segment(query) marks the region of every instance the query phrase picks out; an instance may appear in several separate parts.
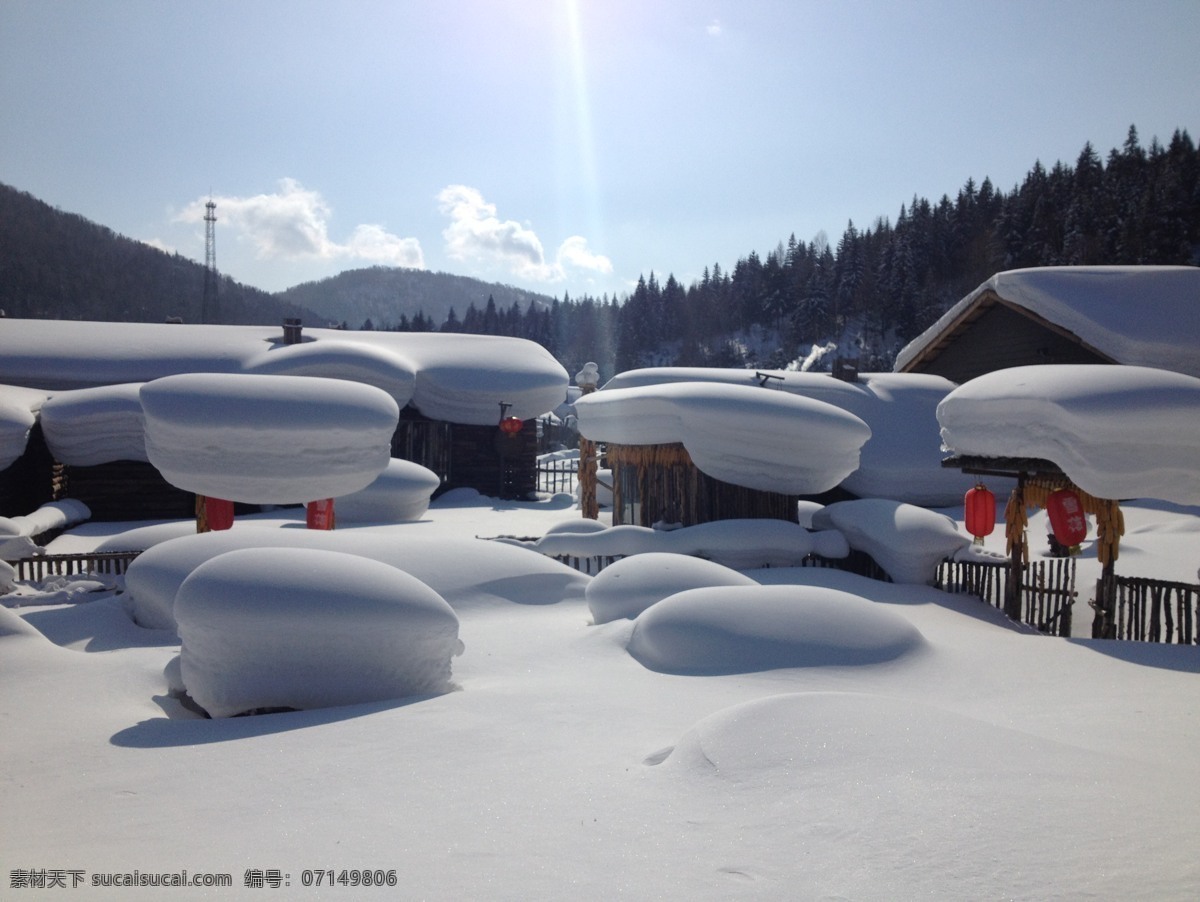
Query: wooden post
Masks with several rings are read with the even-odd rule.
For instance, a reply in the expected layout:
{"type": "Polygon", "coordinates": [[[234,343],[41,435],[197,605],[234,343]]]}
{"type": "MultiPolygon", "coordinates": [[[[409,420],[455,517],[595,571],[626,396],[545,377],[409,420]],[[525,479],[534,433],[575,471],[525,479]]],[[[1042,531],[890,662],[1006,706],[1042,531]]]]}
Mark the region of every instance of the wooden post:
{"type": "MultiPolygon", "coordinates": [[[[598,464],[596,443],[581,435],[578,474],[581,513],[584,518],[598,520],[599,512],[597,489],[597,478],[598,464]]],[[[598,373],[593,363],[588,363],[580,373],[575,376],[582,397],[595,391],[598,383],[598,373]]]]}
{"type": "Polygon", "coordinates": [[[1116,581],[1114,563],[1111,559],[1104,564],[1101,577],[1097,582],[1094,606],[1095,611],[1092,628],[1092,637],[1102,639],[1117,639],[1116,610],[1116,581]]]}
{"type": "MultiPolygon", "coordinates": [[[[1010,535],[1010,559],[1004,593],[1004,611],[1009,618],[1017,622],[1021,622],[1022,587],[1027,539],[1023,527],[1018,535],[1010,535]]],[[[1019,510],[1021,522],[1024,523],[1024,490],[1026,473],[1019,473],[1017,484],[1009,503],[1009,510],[1019,510]]]]}

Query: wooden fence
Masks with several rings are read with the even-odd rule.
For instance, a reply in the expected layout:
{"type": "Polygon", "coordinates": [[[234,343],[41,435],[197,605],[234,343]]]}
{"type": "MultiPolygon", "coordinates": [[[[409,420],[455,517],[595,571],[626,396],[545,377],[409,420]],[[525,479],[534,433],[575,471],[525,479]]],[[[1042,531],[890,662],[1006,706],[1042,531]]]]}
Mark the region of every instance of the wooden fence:
{"type": "Polygon", "coordinates": [[[39,581],[49,576],[60,576],[92,573],[108,575],[120,575],[124,574],[130,562],[139,555],[141,551],[123,551],[119,552],[41,555],[22,558],[12,562],[19,580],[39,581]]]}
{"type": "MultiPolygon", "coordinates": [[[[1078,594],[1075,589],[1075,560],[1068,558],[1028,562],[1024,565],[1020,596],[1021,604],[1021,621],[1049,635],[1071,636],[1072,609],[1078,594]]],[[[945,561],[939,566],[935,587],[947,592],[970,594],[1001,610],[1005,609],[1005,589],[1009,567],[1008,562],[969,562],[945,561]]]]}
{"type": "Polygon", "coordinates": [[[1200,585],[1132,577],[1116,576],[1116,638],[1120,639],[1192,645],[1200,643],[1200,585]]]}
{"type": "Polygon", "coordinates": [[[578,474],[578,458],[568,458],[564,459],[544,459],[538,461],[536,472],[536,491],[552,494],[563,493],[573,494],[576,489],[578,474]]]}

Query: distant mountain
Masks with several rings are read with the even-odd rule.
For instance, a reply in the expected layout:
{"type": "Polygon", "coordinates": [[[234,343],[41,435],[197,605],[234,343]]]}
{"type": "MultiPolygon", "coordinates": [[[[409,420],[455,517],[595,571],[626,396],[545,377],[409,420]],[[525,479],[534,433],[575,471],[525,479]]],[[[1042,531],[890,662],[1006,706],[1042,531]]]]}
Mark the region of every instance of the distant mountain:
{"type": "MultiPolygon", "coordinates": [[[[205,267],[176,253],[171,254],[116,233],[81,216],[57,209],[25,192],[0,183],[0,309],[9,317],[105,321],[160,322],[174,316],[191,323],[201,322],[205,267]]],[[[307,322],[324,324],[330,317],[225,277],[218,284],[219,323],[277,325],[284,317],[299,317],[307,322]]]]}
{"type": "Polygon", "coordinates": [[[373,327],[379,329],[397,326],[403,317],[410,321],[419,313],[431,318],[436,329],[446,320],[452,307],[460,321],[472,303],[480,312],[486,308],[490,296],[499,310],[507,310],[516,302],[524,313],[532,302],[536,309],[548,308],[553,301],[552,297],[523,290],[512,286],[485,282],[472,278],[436,272],[376,266],[369,268],[347,271],[327,279],[300,284],[277,294],[278,299],[293,304],[323,311],[335,321],[344,322],[352,329],[361,328],[368,319],[373,327]]]}
{"type": "MultiPolygon", "coordinates": [[[[0,183],[0,311],[9,317],[157,323],[176,316],[189,323],[201,322],[205,268],[199,263],[118,234],[79,215],[61,211],[27,193],[0,183]]],[[[472,303],[482,312],[490,295],[502,311],[518,303],[524,312],[532,301],[539,310],[550,305],[553,298],[508,286],[442,273],[378,267],[346,272],[328,279],[304,284],[273,294],[221,276],[218,289],[219,323],[273,325],[294,316],[313,326],[345,322],[350,329],[360,328],[368,318],[377,329],[393,325],[422,311],[439,328],[452,306],[460,320],[472,303]]]]}

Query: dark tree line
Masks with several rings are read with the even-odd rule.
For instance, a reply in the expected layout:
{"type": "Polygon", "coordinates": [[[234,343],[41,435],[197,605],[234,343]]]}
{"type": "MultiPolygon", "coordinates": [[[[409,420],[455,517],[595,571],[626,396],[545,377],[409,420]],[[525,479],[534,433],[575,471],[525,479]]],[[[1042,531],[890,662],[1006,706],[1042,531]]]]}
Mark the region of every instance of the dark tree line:
{"type": "MultiPolygon", "coordinates": [[[[1195,264],[1200,262],[1200,154],[1186,131],[1176,131],[1165,147],[1156,139],[1144,148],[1132,126],[1125,142],[1102,159],[1089,142],[1072,165],[1058,162],[1049,171],[1038,161],[1020,183],[1004,193],[985,177],[933,202],[917,196],[901,207],[894,223],[882,217],[863,229],[850,222],[834,245],[822,234],[805,243],[792,236],[764,256],[753,250],[728,271],[715,263],[689,286],[648,273],[627,297],[547,298],[444,274],[426,273],[396,289],[383,270],[346,274],[274,296],[223,277],[219,289],[223,322],[273,324],[295,315],[318,325],[345,316],[312,313],[313,309],[339,310],[335,296],[348,293],[381,316],[361,322],[361,328],[475,333],[524,337],[542,344],[572,373],[592,359],[604,375],[646,365],[706,365],[780,368],[805,355],[811,346],[834,342],[864,368],[889,369],[896,352],[950,306],[998,271],[1031,266],[1103,264],[1195,264]],[[448,298],[463,298],[440,323],[417,306],[437,296],[441,316],[448,298]],[[469,301],[492,289],[510,304],[469,301]]],[[[138,321],[199,320],[203,266],[123,237],[74,214],[63,213],[24,193],[0,184],[0,310],[17,317],[138,321]]]]}
{"type": "Polygon", "coordinates": [[[716,263],[685,288],[671,275],[662,281],[650,272],[624,300],[564,297],[549,307],[467,309],[461,320],[453,315],[440,329],[528,337],[546,346],[572,373],[587,360],[597,361],[604,375],[646,365],[784,366],[825,341],[857,345],[849,352],[871,368],[889,368],[896,352],[953,304],[998,271],[1032,266],[1119,264],[1195,264],[1200,261],[1200,154],[1186,131],[1176,131],[1166,147],[1154,140],[1144,149],[1133,126],[1124,144],[1102,160],[1089,142],[1072,165],[1058,162],[1048,171],[1037,161],[1021,183],[1005,193],[988,179],[967,181],[953,198],[944,194],[936,203],[916,196],[901,208],[894,223],[882,218],[861,230],[851,221],[834,246],[822,234],[804,244],[793,236],[763,257],[753,250],[726,272],[716,263]],[[756,352],[742,339],[752,329],[768,338],[756,352]]]}

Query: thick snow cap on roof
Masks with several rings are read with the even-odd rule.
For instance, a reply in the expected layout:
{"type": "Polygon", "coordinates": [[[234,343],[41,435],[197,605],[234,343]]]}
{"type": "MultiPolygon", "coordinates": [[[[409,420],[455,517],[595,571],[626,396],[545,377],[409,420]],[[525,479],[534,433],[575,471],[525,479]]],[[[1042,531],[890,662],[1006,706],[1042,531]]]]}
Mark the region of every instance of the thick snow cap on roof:
{"type": "Polygon", "coordinates": [[[1076,485],[1093,496],[1112,499],[1155,498],[1186,504],[1200,504],[1200,378],[1143,367],[1099,365],[1051,365],[1019,367],[990,373],[971,380],[947,396],[937,410],[945,450],[968,456],[1041,458],[1057,464],[1076,485]]]}
{"type": "Polygon", "coordinates": [[[41,422],[47,445],[56,460],[71,466],[92,466],[120,460],[147,461],[144,438],[144,418],[139,394],[141,383],[126,383],[117,385],[56,392],[42,405],[41,422]]]}
{"type": "Polygon", "coordinates": [[[525,339],[461,334],[359,332],[325,329],[305,329],[300,344],[285,345],[280,327],[84,322],[5,319],[0,326],[0,382],[56,391],[152,380],[182,373],[235,373],[318,376],[364,383],[384,390],[402,407],[410,403],[431,419],[474,425],[498,423],[501,403],[510,404],[509,414],[526,420],[552,410],[564,400],[569,379],[563,367],[541,346],[525,339]]]}
{"type": "Polygon", "coordinates": [[[880,497],[916,504],[938,506],[958,503],[972,481],[957,471],[943,468],[936,414],[937,405],[956,385],[943,377],[929,374],[864,373],[854,382],[845,382],[825,373],[790,371],[751,371],[743,369],[685,367],[641,368],[618,374],[605,385],[604,390],[682,382],[698,382],[758,386],[763,374],[769,376],[767,387],[831,404],[857,416],[871,428],[871,436],[862,449],[858,468],[845,479],[842,486],[859,497],[880,497]]]}
{"type": "Polygon", "coordinates": [[[390,442],[400,415],[395,401],[382,390],[358,383],[314,377],[210,374],[182,374],[148,382],[139,390],[146,421],[145,445],[149,460],[171,484],[190,492],[229,500],[263,504],[297,503],[355,493],[372,483],[390,462],[390,442]]]}
{"type": "Polygon", "coordinates": [[[1200,377],[1200,268],[1177,266],[1068,266],[1021,269],[997,273],[948,310],[941,318],[899,352],[894,368],[901,371],[970,307],[984,292],[993,291],[1001,298],[1075,334],[1080,340],[1118,363],[1161,368],[1200,377]]]}
{"type": "Polygon", "coordinates": [[[636,388],[604,390],[582,397],[575,403],[581,433],[589,439],[629,445],[683,444],[698,469],[719,480],[759,490],[791,494],[815,494],[835,487],[858,467],[860,450],[872,432],[861,419],[832,405],[765,388],[707,383],[678,383],[636,388]]]}
{"type": "Polygon", "coordinates": [[[6,469],[25,453],[30,432],[36,420],[35,412],[41,405],[45,397],[45,393],[11,386],[0,386],[0,471],[6,469]]]}

